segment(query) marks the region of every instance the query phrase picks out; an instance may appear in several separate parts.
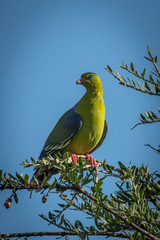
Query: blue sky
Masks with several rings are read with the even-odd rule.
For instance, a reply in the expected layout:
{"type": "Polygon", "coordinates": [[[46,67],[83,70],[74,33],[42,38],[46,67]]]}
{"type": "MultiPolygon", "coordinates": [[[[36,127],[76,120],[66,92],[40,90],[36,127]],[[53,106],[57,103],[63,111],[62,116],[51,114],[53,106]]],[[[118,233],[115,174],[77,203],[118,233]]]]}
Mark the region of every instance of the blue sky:
{"type": "MultiPolygon", "coordinates": [[[[149,109],[158,114],[159,98],[143,94],[121,86],[104,68],[109,64],[115,71],[123,60],[126,63],[134,62],[136,67],[140,72],[146,66],[150,71],[149,64],[144,58],[147,53],[147,43],[153,51],[155,49],[160,58],[159,52],[160,48],[159,17],[160,0],[151,1],[103,0],[83,0],[79,1],[67,0],[46,0],[20,1],[0,0],[0,26],[1,30],[0,43],[0,108],[1,114],[0,123],[1,169],[10,173],[23,172],[32,175],[32,169],[24,169],[18,164],[31,157],[38,158],[39,154],[48,135],[61,115],[75,104],[85,92],[84,88],[75,84],[76,80],[80,78],[81,74],[89,71],[97,73],[101,78],[104,90],[104,97],[106,108],[106,118],[109,128],[107,137],[103,144],[93,155],[96,159],[105,160],[115,166],[119,160],[127,165],[131,162],[139,167],[142,163],[149,165],[151,172],[159,169],[159,157],[150,149],[143,145],[148,143],[157,148],[159,137],[159,125],[140,126],[133,130],[129,130],[139,121],[139,113],[143,113],[149,109]]],[[[28,192],[20,192],[19,197],[19,204],[12,203],[12,209],[6,210],[3,206],[3,202],[9,197],[9,192],[3,192],[0,208],[1,212],[0,220],[2,232],[14,232],[39,231],[43,230],[54,231],[55,227],[49,227],[39,219],[38,214],[47,212],[56,208],[58,200],[58,195],[51,196],[45,206],[41,202],[41,197],[35,193],[30,201],[28,192]]],[[[107,182],[104,190],[108,193],[114,189],[112,181],[107,182]]]]}

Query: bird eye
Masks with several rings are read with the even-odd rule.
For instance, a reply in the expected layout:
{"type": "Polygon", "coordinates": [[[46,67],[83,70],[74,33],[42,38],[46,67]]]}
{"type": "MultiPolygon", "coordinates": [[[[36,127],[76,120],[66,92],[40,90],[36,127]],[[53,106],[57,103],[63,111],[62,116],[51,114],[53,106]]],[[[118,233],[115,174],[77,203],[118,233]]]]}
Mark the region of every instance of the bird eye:
{"type": "Polygon", "coordinates": [[[88,77],[89,79],[93,78],[93,75],[89,75],[88,77]]]}

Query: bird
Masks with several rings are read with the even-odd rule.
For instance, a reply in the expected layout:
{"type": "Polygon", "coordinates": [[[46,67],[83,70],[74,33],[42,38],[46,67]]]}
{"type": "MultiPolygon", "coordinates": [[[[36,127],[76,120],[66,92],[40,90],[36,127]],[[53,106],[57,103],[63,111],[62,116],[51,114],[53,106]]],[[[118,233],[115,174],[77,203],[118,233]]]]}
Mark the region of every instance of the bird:
{"type": "MultiPolygon", "coordinates": [[[[103,96],[103,89],[101,81],[98,75],[91,72],[87,72],[82,74],[80,79],[76,81],[76,84],[81,85],[85,87],[86,91],[82,98],[69,110],[63,114],[49,135],[39,156],[39,159],[47,158],[48,154],[54,157],[57,152],[63,154],[68,151],[73,161],[76,165],[80,155],[85,155],[86,159],[90,160],[92,168],[95,164],[96,166],[96,161],[90,154],[100,147],[104,140],[106,136],[108,129],[107,123],[105,119],[105,106],[103,96]]],[[[37,169],[34,174],[34,176],[37,180],[42,182],[44,177],[49,177],[58,172],[56,171],[50,170],[46,173],[41,170],[37,169]]]]}

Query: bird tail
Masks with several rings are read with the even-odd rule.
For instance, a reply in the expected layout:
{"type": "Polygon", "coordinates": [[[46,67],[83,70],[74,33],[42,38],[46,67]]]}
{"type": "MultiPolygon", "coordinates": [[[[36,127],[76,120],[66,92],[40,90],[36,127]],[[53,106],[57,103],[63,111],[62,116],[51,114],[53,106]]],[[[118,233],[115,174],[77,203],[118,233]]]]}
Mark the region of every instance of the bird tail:
{"type": "Polygon", "coordinates": [[[38,192],[42,190],[42,188],[47,187],[47,184],[50,179],[52,176],[53,175],[58,173],[59,172],[57,168],[56,169],[55,161],[56,159],[49,155],[49,156],[38,160],[39,163],[42,163],[37,165],[35,168],[35,172],[32,178],[31,179],[30,183],[31,189],[28,191],[32,191],[38,192]],[[33,187],[33,190],[32,189],[33,187]]]}

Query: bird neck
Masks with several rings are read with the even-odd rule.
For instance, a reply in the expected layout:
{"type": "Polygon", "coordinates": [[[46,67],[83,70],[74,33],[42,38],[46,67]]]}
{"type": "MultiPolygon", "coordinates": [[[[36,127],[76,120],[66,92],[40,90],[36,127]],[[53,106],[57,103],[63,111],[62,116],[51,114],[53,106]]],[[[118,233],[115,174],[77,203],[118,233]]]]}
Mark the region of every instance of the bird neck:
{"type": "Polygon", "coordinates": [[[92,86],[87,87],[89,86],[86,87],[86,91],[85,95],[88,96],[103,96],[103,89],[101,84],[99,84],[95,86],[90,87],[92,86]]]}

